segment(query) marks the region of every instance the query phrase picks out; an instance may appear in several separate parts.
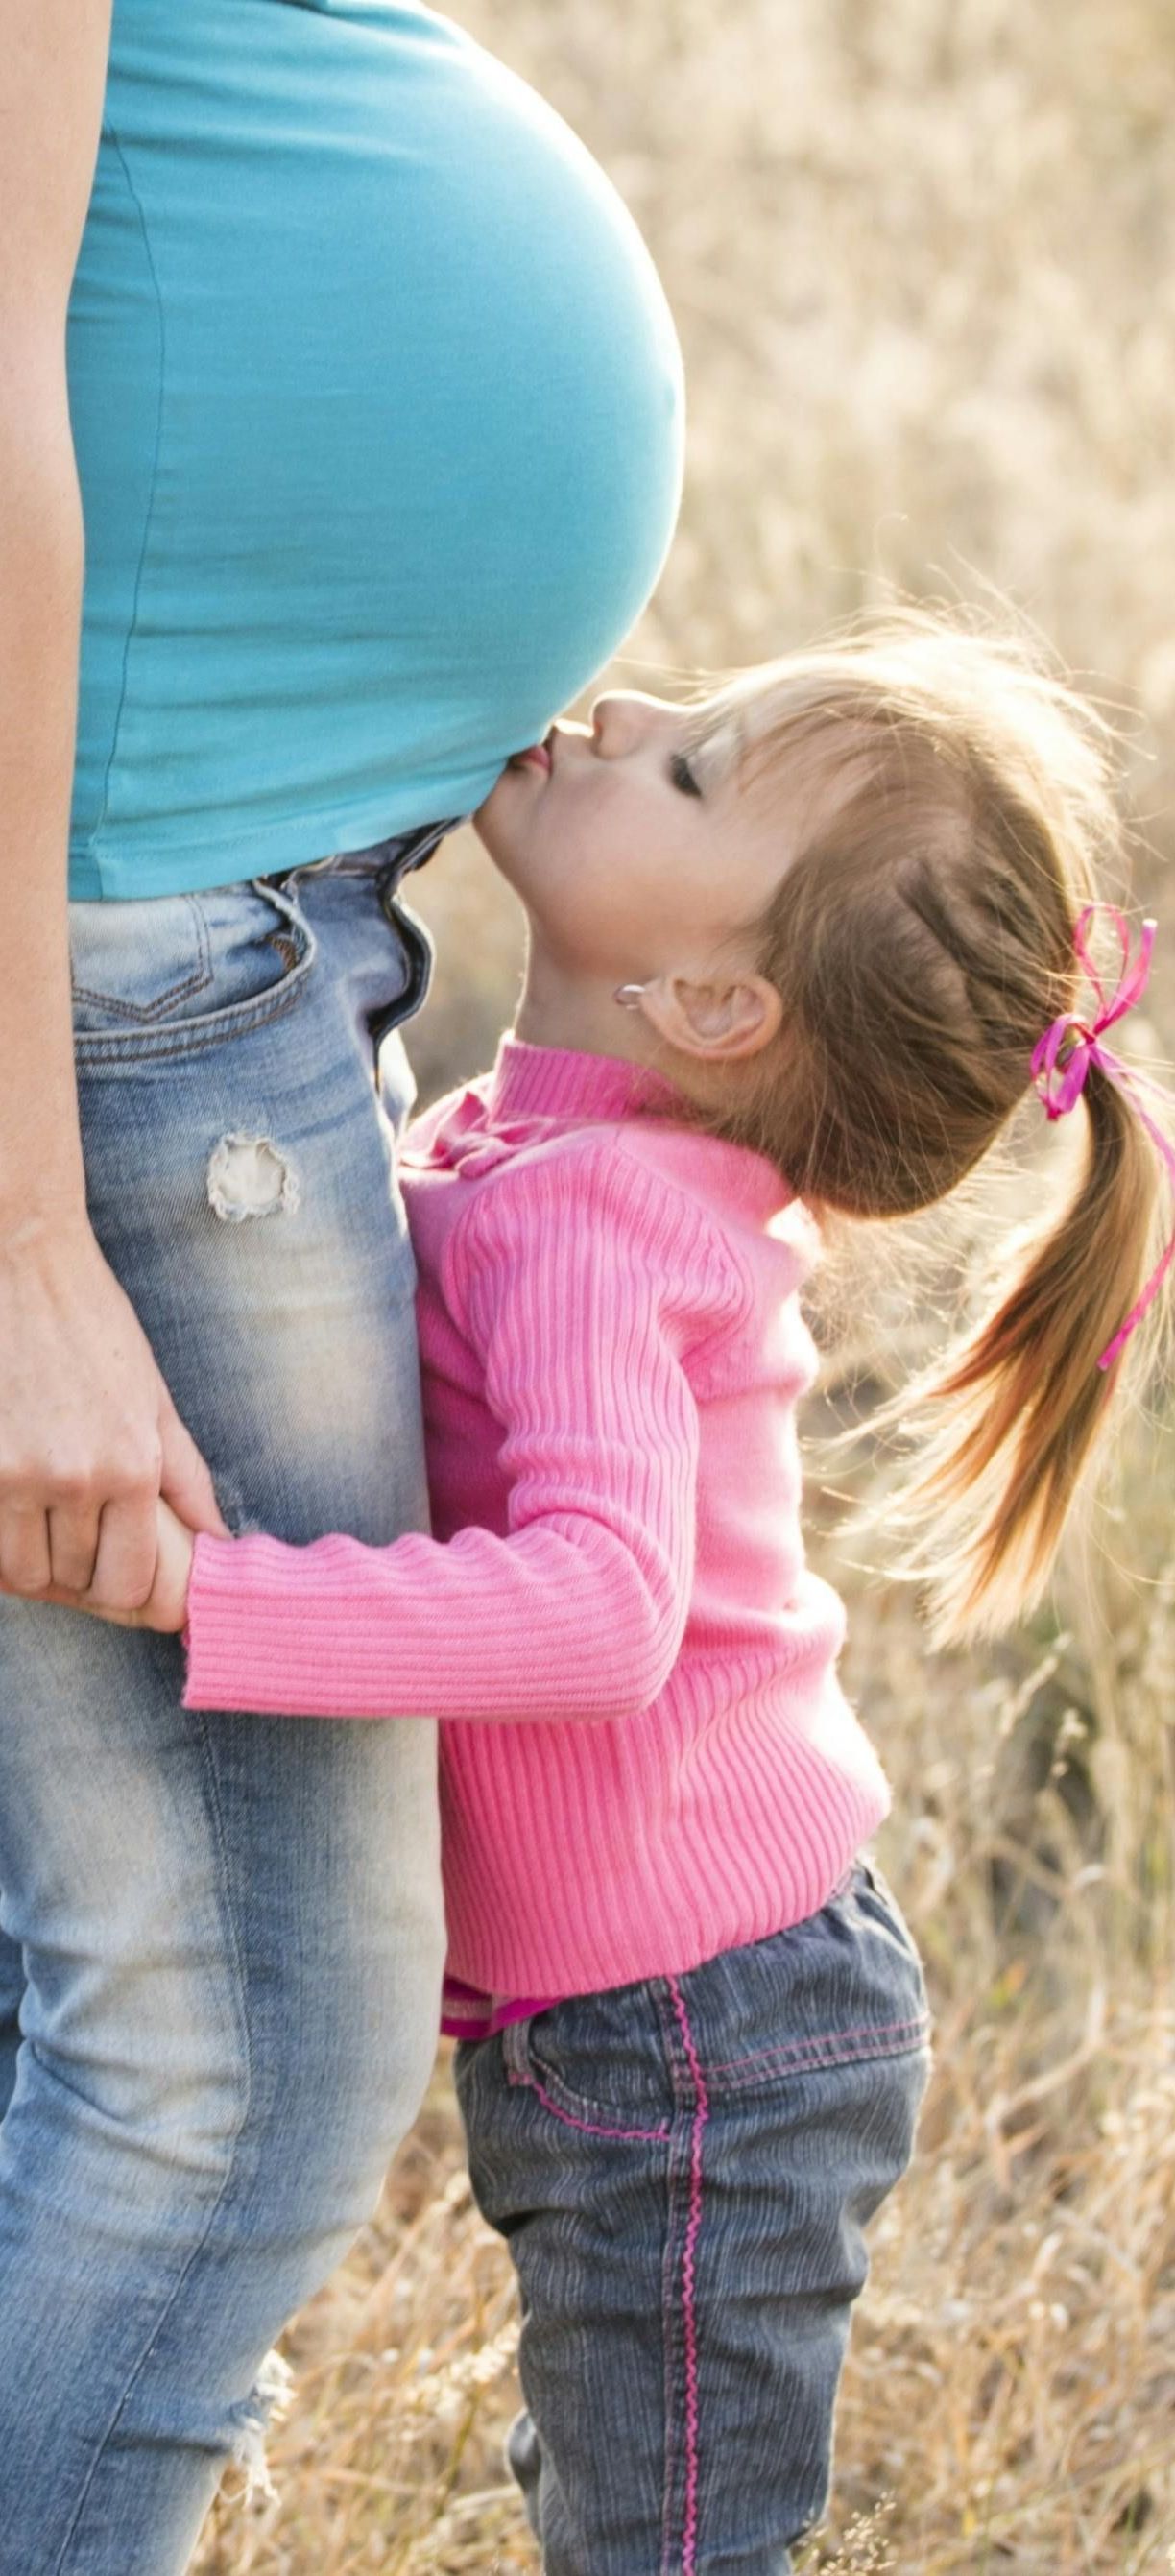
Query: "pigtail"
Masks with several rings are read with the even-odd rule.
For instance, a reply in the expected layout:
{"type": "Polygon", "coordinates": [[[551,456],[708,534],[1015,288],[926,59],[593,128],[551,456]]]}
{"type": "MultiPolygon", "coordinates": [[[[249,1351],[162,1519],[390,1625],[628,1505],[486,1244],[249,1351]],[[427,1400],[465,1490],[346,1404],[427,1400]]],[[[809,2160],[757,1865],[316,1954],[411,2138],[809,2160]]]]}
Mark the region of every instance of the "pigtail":
{"type": "Polygon", "coordinates": [[[1133,952],[1126,917],[1106,897],[1127,871],[1113,788],[1114,736],[1106,722],[1016,640],[1000,643],[913,612],[865,622],[847,641],[784,661],[709,708],[710,727],[738,720],[744,735],[742,791],[765,800],[787,789],[786,865],[756,933],[754,964],[782,1002],[777,1035],[702,1114],[717,1131],[768,1156],[817,1216],[885,1222],[935,1206],[981,1165],[1032,1087],[1050,1120],[1072,1116],[1085,1127],[1081,1176],[1062,1212],[1010,1242],[1000,1292],[988,1313],[927,1376],[869,1417],[868,1432],[897,1429],[909,1446],[908,1475],[882,1505],[887,1528],[904,1541],[903,1570],[924,1582],[937,1643],[1002,1629],[1034,1604],[1045,1585],[1082,1469],[1161,1310],[1157,1292],[1175,1255],[1153,1241],[1175,1167],[1168,1101],[1103,1043],[1145,988],[1155,927],[1146,922],[1133,952]],[[1106,912],[1119,950],[1115,988],[1107,992],[1090,943],[1096,913],[1106,912]]]}
{"type": "MultiPolygon", "coordinates": [[[[901,1569],[925,1582],[933,1642],[952,1643],[1005,1628],[1038,1600],[1048,1578],[1079,1477],[1103,1429],[1125,1362],[1098,1366],[1140,1296],[1151,1262],[1163,1191],[1162,1163],[1128,1092],[1092,1062],[1081,1094],[1087,1129],[1084,1166],[1075,1194],[1056,1220],[1017,1242],[1018,1276],[986,1318],[929,1376],[884,1410],[913,1443],[914,1469],[890,1520],[907,1539],[901,1569]]],[[[1147,1318],[1152,1342],[1160,1310],[1156,1303],[1147,1318]]]]}

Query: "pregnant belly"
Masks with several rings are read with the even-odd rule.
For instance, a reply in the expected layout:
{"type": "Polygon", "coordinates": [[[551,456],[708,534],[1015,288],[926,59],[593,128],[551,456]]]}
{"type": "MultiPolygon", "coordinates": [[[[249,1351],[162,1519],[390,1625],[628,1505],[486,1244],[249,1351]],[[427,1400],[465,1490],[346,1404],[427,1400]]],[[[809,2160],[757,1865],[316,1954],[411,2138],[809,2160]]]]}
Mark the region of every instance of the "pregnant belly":
{"type": "Polygon", "coordinates": [[[157,818],[193,813],[205,797],[209,729],[222,759],[280,757],[298,791],[327,805],[345,781],[411,775],[423,811],[459,810],[487,791],[498,766],[597,671],[648,597],[671,534],[681,475],[681,385],[676,337],[649,258],[618,196],[576,139],[536,95],[440,18],[373,0],[309,7],[279,0],[116,0],[105,130],[69,318],[70,398],[88,534],[79,761],[110,794],[154,799],[157,818]],[[289,741],[289,708],[304,712],[301,748],[289,741]]]}

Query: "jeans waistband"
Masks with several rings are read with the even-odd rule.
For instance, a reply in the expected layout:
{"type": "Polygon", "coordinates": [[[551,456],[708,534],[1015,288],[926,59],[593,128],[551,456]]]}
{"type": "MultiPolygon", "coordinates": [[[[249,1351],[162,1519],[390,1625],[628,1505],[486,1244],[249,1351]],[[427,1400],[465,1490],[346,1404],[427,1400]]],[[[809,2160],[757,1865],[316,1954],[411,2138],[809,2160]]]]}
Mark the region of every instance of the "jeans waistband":
{"type": "Polygon", "coordinates": [[[394,884],[411,871],[424,865],[445,837],[456,828],[460,818],[451,818],[402,834],[397,834],[355,851],[331,853],[315,861],[297,863],[258,879],[258,883],[283,889],[295,876],[328,872],[379,875],[394,884]]]}

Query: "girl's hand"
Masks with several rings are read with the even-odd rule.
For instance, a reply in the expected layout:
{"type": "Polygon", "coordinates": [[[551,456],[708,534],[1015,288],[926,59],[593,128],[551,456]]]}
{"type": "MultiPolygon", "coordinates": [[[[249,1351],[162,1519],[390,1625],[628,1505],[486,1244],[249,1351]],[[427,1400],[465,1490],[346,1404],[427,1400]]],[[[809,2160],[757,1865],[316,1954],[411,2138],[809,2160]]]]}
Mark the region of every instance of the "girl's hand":
{"type": "Polygon", "coordinates": [[[144,1604],[133,1609],[112,1609],[84,1594],[75,1593],[59,1585],[50,1585],[33,1595],[24,1592],[21,1597],[87,1611],[110,1623],[168,1633],[180,1632],[186,1623],[188,1591],[196,1536],[161,1499],[157,1505],[157,1563],[151,1590],[144,1604]]]}

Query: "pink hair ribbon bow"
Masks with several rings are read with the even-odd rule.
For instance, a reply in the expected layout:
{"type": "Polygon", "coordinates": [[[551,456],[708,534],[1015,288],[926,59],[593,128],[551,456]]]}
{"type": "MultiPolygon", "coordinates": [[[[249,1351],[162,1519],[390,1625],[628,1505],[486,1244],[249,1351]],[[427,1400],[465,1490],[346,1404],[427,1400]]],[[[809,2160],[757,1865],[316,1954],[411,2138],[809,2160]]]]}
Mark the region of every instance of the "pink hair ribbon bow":
{"type": "MultiPolygon", "coordinates": [[[[1159,1087],[1134,1071],[1100,1043],[1101,1036],[1138,1002],[1148,980],[1157,925],[1153,919],[1144,920],[1136,953],[1132,958],[1129,924],[1115,906],[1090,904],[1081,911],[1074,930],[1074,951],[1097,996],[1100,1007],[1091,1025],[1072,1012],[1059,1016],[1039,1038],[1031,1062],[1032,1077],[1049,1119],[1054,1121],[1074,1108],[1093,1064],[1125,1094],[1160,1154],[1175,1187],[1175,1149],[1138,1094],[1145,1089],[1162,1098],[1159,1087]],[[1111,918],[1123,956],[1116,988],[1109,1000],[1090,952],[1087,933],[1096,913],[1103,911],[1111,918]]],[[[1108,1370],[1155,1298],[1175,1255],[1175,1231],[1130,1313],[1096,1363],[1101,1370],[1108,1370]]]]}

